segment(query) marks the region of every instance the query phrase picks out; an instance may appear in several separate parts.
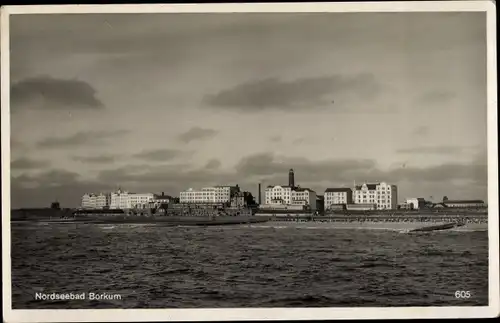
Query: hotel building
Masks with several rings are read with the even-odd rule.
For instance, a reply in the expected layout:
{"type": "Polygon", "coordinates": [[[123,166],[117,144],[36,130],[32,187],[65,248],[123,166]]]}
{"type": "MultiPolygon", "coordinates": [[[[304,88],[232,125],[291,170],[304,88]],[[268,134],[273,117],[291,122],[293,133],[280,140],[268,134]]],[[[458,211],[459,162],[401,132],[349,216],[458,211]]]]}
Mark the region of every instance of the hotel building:
{"type": "Polygon", "coordinates": [[[143,208],[147,208],[150,202],[152,202],[154,198],[154,193],[134,193],[123,191],[120,188],[118,191],[111,193],[111,198],[110,209],[122,209],[143,208]]]}
{"type": "Polygon", "coordinates": [[[93,193],[87,193],[82,196],[81,207],[84,209],[105,209],[110,207],[111,199],[111,194],[107,193],[101,193],[97,194],[93,193]]]}
{"type": "Polygon", "coordinates": [[[289,186],[283,186],[278,185],[272,186],[268,186],[265,191],[265,203],[264,208],[272,208],[274,207],[281,208],[290,206],[300,208],[309,208],[312,210],[316,210],[316,205],[317,197],[316,192],[311,189],[295,186],[294,175],[293,169],[290,169],[289,174],[289,186]]]}
{"type": "Polygon", "coordinates": [[[295,206],[310,207],[311,210],[316,210],[316,203],[317,199],[316,192],[308,188],[293,187],[287,186],[281,186],[277,185],[275,186],[268,186],[265,191],[265,203],[266,207],[281,206],[295,206]]]}
{"type": "Polygon", "coordinates": [[[393,185],[383,182],[375,184],[368,184],[366,183],[362,185],[356,186],[353,195],[353,200],[355,204],[375,204],[377,208],[381,210],[388,209],[397,209],[398,197],[397,185],[393,185]]]}
{"type": "Polygon", "coordinates": [[[190,188],[184,191],[180,192],[180,203],[196,203],[200,204],[207,203],[227,203],[231,201],[231,198],[235,193],[240,191],[238,185],[234,186],[221,186],[207,187],[197,190],[190,188]]]}
{"type": "Polygon", "coordinates": [[[353,194],[351,188],[327,188],[324,194],[324,204],[325,210],[331,209],[333,205],[340,206],[354,203],[353,202],[353,194]]]}

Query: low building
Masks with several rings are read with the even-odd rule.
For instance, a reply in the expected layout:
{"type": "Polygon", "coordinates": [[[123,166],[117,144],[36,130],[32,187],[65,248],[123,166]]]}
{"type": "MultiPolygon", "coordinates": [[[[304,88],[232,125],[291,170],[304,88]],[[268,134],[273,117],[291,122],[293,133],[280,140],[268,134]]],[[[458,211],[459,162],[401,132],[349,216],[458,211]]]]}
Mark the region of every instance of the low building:
{"type": "MultiPolygon", "coordinates": [[[[332,209],[332,206],[337,205],[353,204],[352,189],[350,188],[326,188],[324,195],[324,206],[326,210],[332,209]]],[[[337,207],[334,208],[337,209],[337,207]]]]}
{"type": "Polygon", "coordinates": [[[235,192],[233,196],[231,198],[231,207],[236,208],[240,208],[255,205],[255,201],[253,196],[250,191],[249,193],[248,191],[243,191],[245,192],[235,192]]]}
{"type": "Polygon", "coordinates": [[[416,210],[424,208],[426,204],[426,202],[424,198],[410,198],[406,199],[406,204],[410,204],[412,205],[412,209],[414,209],[416,210]]]}
{"type": "Polygon", "coordinates": [[[482,200],[446,200],[441,203],[446,207],[453,208],[482,208],[486,206],[485,202],[482,200]]]}
{"type": "Polygon", "coordinates": [[[354,204],[347,204],[346,206],[346,210],[359,211],[377,210],[377,204],[373,203],[358,203],[354,204]]]}
{"type": "Polygon", "coordinates": [[[327,210],[325,211],[339,211],[346,210],[347,208],[347,204],[332,204],[328,207],[330,208],[327,210]]]}
{"type": "Polygon", "coordinates": [[[151,200],[148,204],[148,208],[160,208],[160,207],[168,204],[173,203],[174,199],[172,196],[166,195],[162,191],[161,195],[154,194],[153,197],[152,202],[151,200]]]}
{"type": "Polygon", "coordinates": [[[407,210],[413,210],[414,208],[414,204],[412,203],[404,202],[406,203],[402,203],[398,205],[398,209],[407,210]]]}
{"type": "Polygon", "coordinates": [[[305,210],[305,206],[300,204],[285,204],[281,203],[278,201],[274,202],[276,203],[264,204],[260,205],[258,209],[265,210],[292,210],[296,211],[305,210]]]}
{"type": "Polygon", "coordinates": [[[170,203],[174,199],[172,196],[166,195],[162,191],[161,195],[154,195],[153,200],[154,202],[163,203],[161,204],[166,204],[170,203]]]}

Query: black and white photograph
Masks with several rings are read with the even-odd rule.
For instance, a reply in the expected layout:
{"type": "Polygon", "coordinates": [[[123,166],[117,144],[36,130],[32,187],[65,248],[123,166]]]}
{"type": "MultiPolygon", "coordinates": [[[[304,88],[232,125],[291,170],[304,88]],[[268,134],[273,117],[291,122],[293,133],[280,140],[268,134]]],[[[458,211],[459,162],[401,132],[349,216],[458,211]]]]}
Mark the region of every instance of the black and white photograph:
{"type": "Polygon", "coordinates": [[[465,317],[491,317],[499,315],[498,280],[498,177],[495,3],[488,1],[439,2],[355,3],[36,6],[8,6],[2,8],[2,160],[3,304],[7,322],[73,322],[84,320],[204,321],[209,320],[465,317]]]}

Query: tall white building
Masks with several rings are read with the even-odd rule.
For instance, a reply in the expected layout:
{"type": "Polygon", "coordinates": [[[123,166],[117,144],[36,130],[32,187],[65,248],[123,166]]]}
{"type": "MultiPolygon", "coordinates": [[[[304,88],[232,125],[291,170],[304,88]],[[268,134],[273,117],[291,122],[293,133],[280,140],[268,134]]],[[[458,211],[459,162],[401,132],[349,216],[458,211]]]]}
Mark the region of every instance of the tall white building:
{"type": "Polygon", "coordinates": [[[316,192],[308,188],[304,188],[287,186],[281,186],[278,185],[274,186],[268,186],[265,191],[265,205],[301,205],[310,207],[311,210],[316,210],[316,198],[317,200],[316,192]]]}
{"type": "Polygon", "coordinates": [[[232,197],[234,193],[239,192],[239,186],[215,186],[213,187],[207,187],[197,190],[190,188],[184,191],[180,192],[180,197],[179,199],[180,203],[225,203],[230,202],[232,197]]]}
{"type": "Polygon", "coordinates": [[[87,193],[82,196],[81,208],[86,209],[102,209],[109,208],[111,201],[111,194],[107,193],[101,193],[97,194],[93,193],[87,193]]]}
{"type": "Polygon", "coordinates": [[[368,184],[366,183],[362,185],[356,186],[353,192],[353,199],[355,204],[376,204],[377,208],[382,210],[387,209],[397,209],[398,197],[397,186],[393,185],[383,182],[375,184],[368,184]]]}
{"type": "Polygon", "coordinates": [[[120,188],[118,191],[111,193],[111,198],[110,209],[123,209],[140,208],[144,208],[148,207],[149,203],[153,201],[154,197],[154,193],[134,193],[123,191],[120,188]]]}
{"type": "Polygon", "coordinates": [[[352,204],[353,198],[353,194],[352,189],[348,188],[326,188],[324,195],[324,209],[326,210],[330,209],[332,205],[343,205],[352,204]]]}

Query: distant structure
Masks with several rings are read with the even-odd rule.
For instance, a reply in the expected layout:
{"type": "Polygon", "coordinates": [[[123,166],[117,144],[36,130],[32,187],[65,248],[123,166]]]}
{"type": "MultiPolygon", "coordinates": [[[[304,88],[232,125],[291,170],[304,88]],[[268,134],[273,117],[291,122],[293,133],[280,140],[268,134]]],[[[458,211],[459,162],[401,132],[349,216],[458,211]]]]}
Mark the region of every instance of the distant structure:
{"type": "Polygon", "coordinates": [[[485,201],[481,200],[455,200],[443,199],[443,200],[442,204],[446,207],[453,208],[481,208],[486,207],[485,201]]]}
{"type": "Polygon", "coordinates": [[[320,195],[317,195],[316,200],[316,209],[318,213],[323,215],[325,210],[324,205],[325,205],[324,200],[324,196],[320,195]]]}
{"type": "Polygon", "coordinates": [[[325,210],[336,209],[344,209],[347,204],[353,204],[353,193],[351,188],[347,188],[343,187],[344,188],[326,188],[324,195],[324,206],[325,210]]]}
{"type": "Polygon", "coordinates": [[[253,196],[250,192],[244,191],[235,192],[233,196],[231,198],[231,205],[229,205],[233,208],[238,208],[247,207],[255,205],[255,201],[253,196]]]}
{"type": "Polygon", "coordinates": [[[190,188],[184,191],[180,192],[180,203],[197,203],[201,204],[210,203],[230,203],[232,197],[236,192],[240,192],[240,189],[238,185],[234,186],[219,186],[207,187],[197,190],[190,188]]]}
{"type": "Polygon", "coordinates": [[[259,183],[258,186],[258,204],[260,205],[262,203],[261,194],[261,183],[259,183]]]}
{"type": "Polygon", "coordinates": [[[153,198],[152,201],[149,202],[148,207],[151,208],[157,208],[162,207],[166,205],[174,202],[174,198],[171,196],[167,195],[166,196],[164,192],[161,192],[161,195],[153,194],[153,198]]]}
{"type": "Polygon", "coordinates": [[[424,198],[410,198],[406,199],[406,205],[408,205],[408,208],[416,210],[421,209],[425,207],[426,202],[424,198]]]}
{"type": "Polygon", "coordinates": [[[397,186],[383,182],[379,182],[381,183],[369,184],[365,183],[362,185],[355,186],[353,192],[353,200],[355,204],[372,204],[376,205],[376,208],[380,210],[389,209],[397,209],[398,193],[397,186]]]}
{"type": "Polygon", "coordinates": [[[288,186],[292,188],[296,187],[295,186],[294,174],[294,170],[292,169],[290,169],[289,172],[289,182],[288,186]]]}
{"type": "Polygon", "coordinates": [[[51,209],[55,209],[59,210],[60,208],[60,203],[57,201],[53,202],[52,202],[50,206],[51,209]]]}
{"type": "Polygon", "coordinates": [[[295,186],[293,169],[290,169],[289,174],[289,186],[273,185],[268,186],[265,190],[265,204],[261,204],[261,208],[274,209],[295,209],[299,210],[303,209],[316,210],[317,195],[315,191],[311,189],[295,186]]]}
{"type": "Polygon", "coordinates": [[[168,203],[172,201],[173,199],[173,197],[165,194],[164,192],[161,192],[161,195],[157,195],[155,194],[153,198],[154,201],[162,203],[168,203]]]}
{"type": "Polygon", "coordinates": [[[106,209],[110,208],[111,200],[111,193],[87,193],[82,196],[81,205],[82,209],[106,209]]]}

